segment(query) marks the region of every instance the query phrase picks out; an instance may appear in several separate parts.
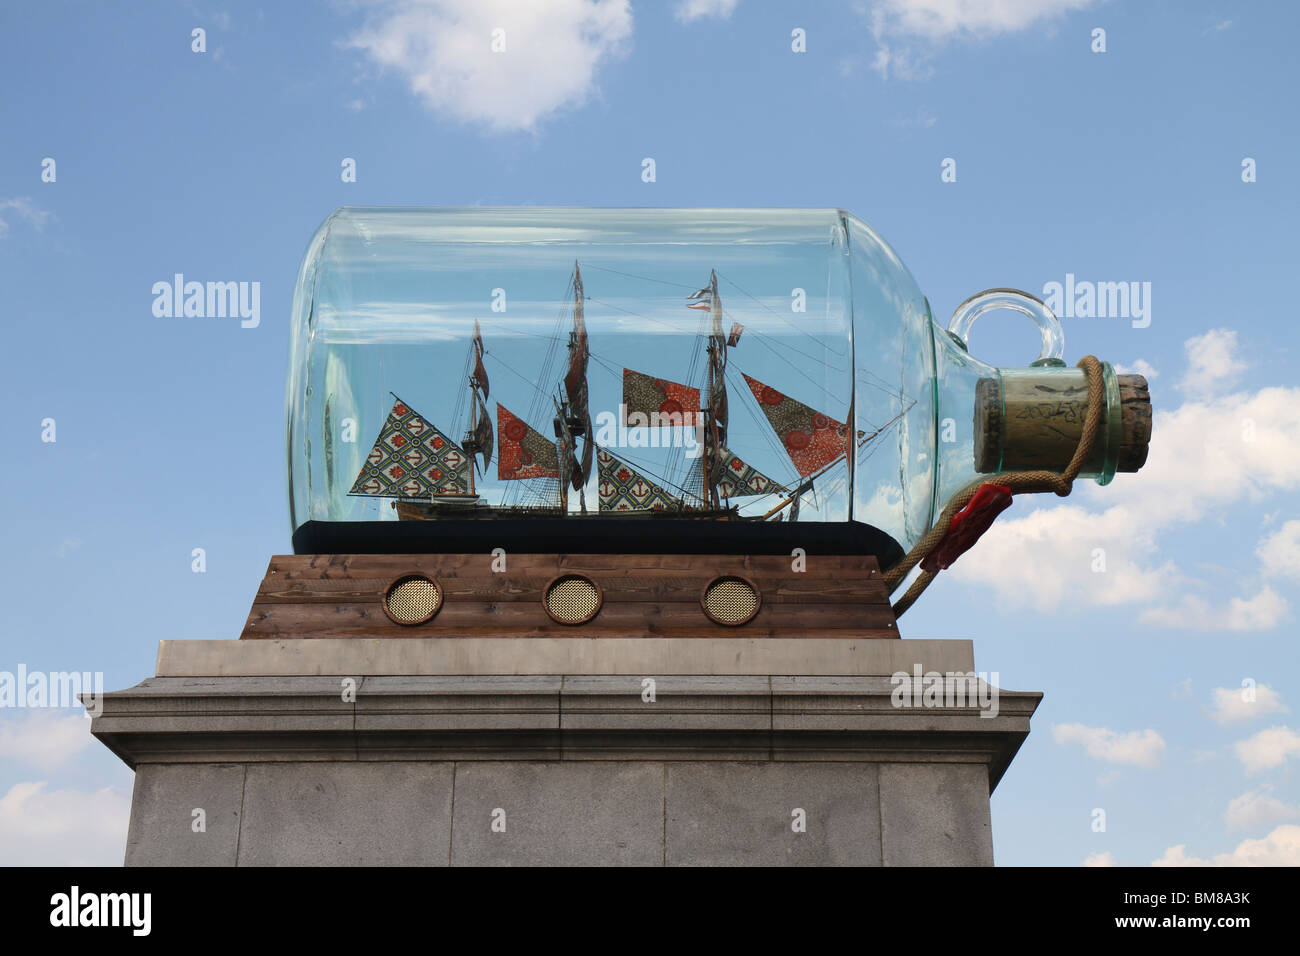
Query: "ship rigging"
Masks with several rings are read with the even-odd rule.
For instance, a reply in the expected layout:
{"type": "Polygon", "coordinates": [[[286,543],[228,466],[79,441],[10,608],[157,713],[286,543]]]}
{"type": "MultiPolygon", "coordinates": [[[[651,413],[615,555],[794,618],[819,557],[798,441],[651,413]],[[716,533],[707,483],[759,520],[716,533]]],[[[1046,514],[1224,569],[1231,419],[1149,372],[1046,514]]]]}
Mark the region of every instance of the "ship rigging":
{"type": "MultiPolygon", "coordinates": [[[[392,499],[400,520],[570,515],[570,492],[577,492],[577,515],[588,515],[587,495],[595,465],[597,515],[727,519],[749,521],[798,521],[800,500],[842,464],[837,482],[846,480],[854,456],[849,456],[849,426],[742,372],[738,393],[799,476],[785,484],[767,476],[730,450],[729,353],[737,349],[747,328],[736,320],[726,329],[717,271],[711,269],[708,284],[687,296],[686,307],[703,313],[685,383],[616,365],[591,350],[585,308],[590,301],[636,316],[634,312],[586,295],[580,264],[575,261],[555,335],[550,335],[539,381],[555,381],[553,366],[565,318],[570,319],[564,375],[550,392],[502,361],[499,365],[526,381],[536,393],[526,412],[518,415],[498,400],[495,429],[488,403],[491,392],[487,358],[497,363],[476,319],[454,419],[459,418],[468,396],[468,422],[458,443],[398,396],[348,494],[392,499]],[[590,361],[622,379],[621,423],[630,427],[694,429],[700,437],[694,459],[685,453],[669,461],[662,477],[627,451],[599,445],[591,411],[588,375],[590,361]],[[497,479],[507,486],[499,505],[488,505],[476,490],[476,475],[486,475],[496,453],[497,479]],[[732,499],[778,497],[775,505],[744,516],[732,499]],[[550,438],[532,425],[544,413],[553,413],[550,438]]],[[[895,393],[900,411],[869,434],[858,429],[855,444],[859,448],[880,437],[907,413],[902,393],[895,393]]],[[[758,332],[750,331],[747,341],[763,341],[758,332]]]]}

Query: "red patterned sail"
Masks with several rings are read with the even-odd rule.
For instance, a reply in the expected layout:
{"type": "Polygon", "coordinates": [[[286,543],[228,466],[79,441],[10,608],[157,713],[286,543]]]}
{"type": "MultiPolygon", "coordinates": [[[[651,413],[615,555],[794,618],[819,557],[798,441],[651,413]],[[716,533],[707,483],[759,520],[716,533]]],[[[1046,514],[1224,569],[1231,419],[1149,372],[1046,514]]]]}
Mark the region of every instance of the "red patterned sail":
{"type": "Polygon", "coordinates": [[[765,416],[776,433],[801,476],[807,476],[846,455],[848,430],[846,425],[744,374],[745,379],[765,416]]]}
{"type": "Polygon", "coordinates": [[[700,416],[701,394],[699,389],[651,376],[625,368],[623,372],[623,402],[629,420],[624,423],[630,427],[652,425],[666,426],[675,425],[695,427],[700,416]],[[645,421],[634,422],[629,419],[636,413],[646,416],[645,421]]]}
{"type": "Polygon", "coordinates": [[[560,478],[560,472],[558,455],[555,444],[498,403],[498,480],[516,480],[538,478],[560,478]]]}

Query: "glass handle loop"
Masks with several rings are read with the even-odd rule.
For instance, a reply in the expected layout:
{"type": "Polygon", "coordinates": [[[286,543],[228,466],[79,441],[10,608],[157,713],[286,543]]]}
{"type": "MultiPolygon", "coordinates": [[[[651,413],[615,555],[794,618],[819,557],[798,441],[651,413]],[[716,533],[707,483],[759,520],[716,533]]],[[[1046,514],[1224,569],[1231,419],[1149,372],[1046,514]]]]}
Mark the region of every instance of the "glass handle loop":
{"type": "Polygon", "coordinates": [[[1034,364],[1063,364],[1064,334],[1060,322],[1047,305],[1034,295],[1020,290],[1005,288],[984,290],[970,297],[957,308],[948,325],[949,332],[969,347],[969,332],[976,319],[987,312],[1006,309],[1028,316],[1038,329],[1041,337],[1040,353],[1034,364]]]}

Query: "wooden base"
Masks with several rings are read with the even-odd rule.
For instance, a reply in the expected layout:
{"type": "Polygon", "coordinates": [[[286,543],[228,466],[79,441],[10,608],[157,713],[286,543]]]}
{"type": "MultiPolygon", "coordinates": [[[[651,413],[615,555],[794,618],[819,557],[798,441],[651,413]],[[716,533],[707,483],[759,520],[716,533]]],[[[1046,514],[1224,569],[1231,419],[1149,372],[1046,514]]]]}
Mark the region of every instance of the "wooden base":
{"type": "Polygon", "coordinates": [[[510,554],[500,557],[476,554],[356,554],[273,556],[240,639],[460,637],[575,637],[590,638],[669,637],[895,638],[899,635],[884,581],[874,556],[808,556],[798,564],[790,556],[653,554],[642,555],[510,554]],[[600,610],[586,623],[568,626],[552,620],[542,601],[547,588],[558,577],[575,574],[588,578],[601,592],[600,610]],[[414,626],[396,623],[384,608],[389,587],[414,573],[436,581],[443,602],[431,620],[414,626]],[[762,603],[752,619],[737,627],[716,622],[705,610],[702,596],[711,583],[724,576],[739,577],[757,589],[762,603]]]}

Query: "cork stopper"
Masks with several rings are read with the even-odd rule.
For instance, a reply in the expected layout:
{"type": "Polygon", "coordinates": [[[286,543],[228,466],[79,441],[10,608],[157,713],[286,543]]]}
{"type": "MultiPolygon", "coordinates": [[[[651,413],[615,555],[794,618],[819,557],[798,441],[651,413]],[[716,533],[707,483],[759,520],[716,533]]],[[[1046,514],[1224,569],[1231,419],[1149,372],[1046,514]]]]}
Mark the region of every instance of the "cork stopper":
{"type": "MultiPolygon", "coordinates": [[[[1000,378],[981,378],[976,385],[974,417],[974,451],[976,471],[984,474],[1039,469],[1061,472],[1068,464],[1078,444],[1087,411],[1087,380],[1081,371],[1049,368],[1010,372],[1000,378]]],[[[1120,413],[1117,433],[1104,430],[1080,474],[1095,475],[1106,473],[1107,457],[1112,458],[1114,472],[1136,473],[1146,462],[1151,432],[1152,412],[1147,381],[1139,374],[1117,375],[1120,413]],[[1111,448],[1112,438],[1118,438],[1117,447],[1111,448]]]]}

